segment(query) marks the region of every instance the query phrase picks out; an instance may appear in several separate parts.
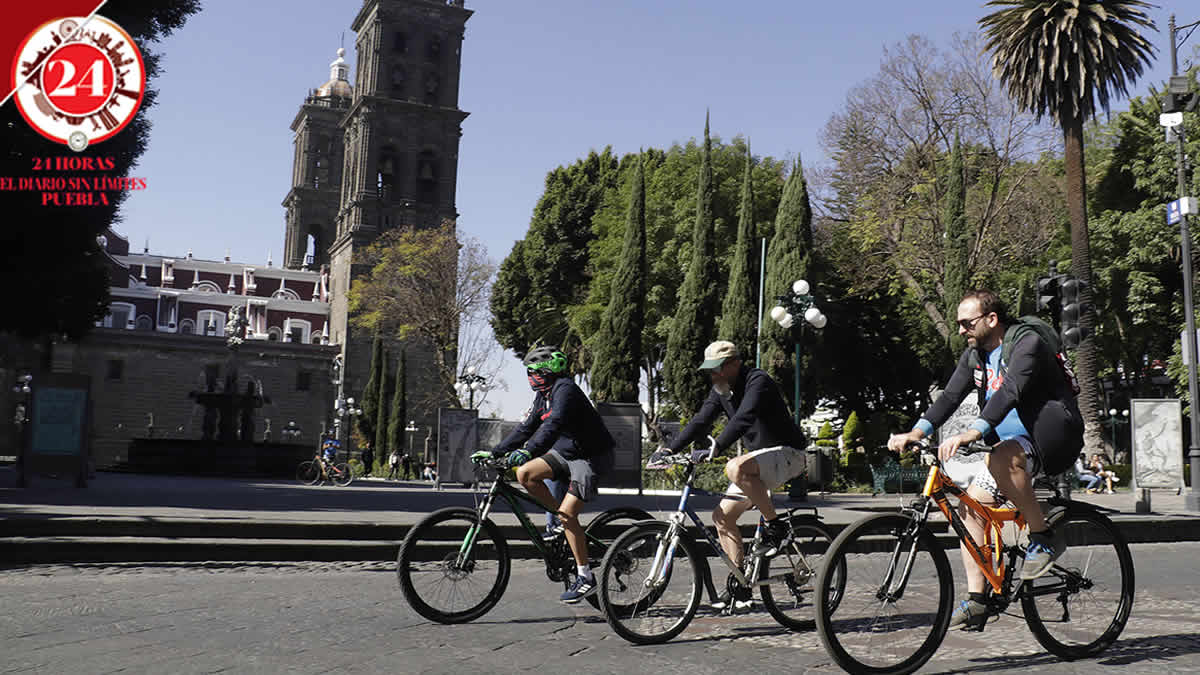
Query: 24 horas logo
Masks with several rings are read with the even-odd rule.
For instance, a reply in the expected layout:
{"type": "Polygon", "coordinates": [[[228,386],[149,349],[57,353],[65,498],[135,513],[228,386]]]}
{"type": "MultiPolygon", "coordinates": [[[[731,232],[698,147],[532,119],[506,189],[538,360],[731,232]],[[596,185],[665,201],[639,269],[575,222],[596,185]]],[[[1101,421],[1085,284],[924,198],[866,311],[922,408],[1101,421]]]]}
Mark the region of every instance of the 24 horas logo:
{"type": "Polygon", "coordinates": [[[61,18],[43,24],[29,34],[19,48],[12,64],[12,81],[20,83],[14,98],[23,117],[38,133],[77,152],[117,134],[132,120],[142,102],[145,90],[145,66],[140,52],[128,34],[119,26],[107,18],[93,14],[90,18],[79,17],[61,18]]]}

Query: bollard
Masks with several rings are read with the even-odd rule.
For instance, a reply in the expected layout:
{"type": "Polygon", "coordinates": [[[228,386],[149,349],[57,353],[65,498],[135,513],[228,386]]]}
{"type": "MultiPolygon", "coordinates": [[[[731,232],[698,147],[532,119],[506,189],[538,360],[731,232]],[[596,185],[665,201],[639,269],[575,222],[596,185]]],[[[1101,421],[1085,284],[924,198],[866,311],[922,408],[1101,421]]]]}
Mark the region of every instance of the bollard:
{"type": "Polygon", "coordinates": [[[1135,503],[1135,513],[1151,513],[1151,490],[1148,488],[1140,488],[1135,503]]]}

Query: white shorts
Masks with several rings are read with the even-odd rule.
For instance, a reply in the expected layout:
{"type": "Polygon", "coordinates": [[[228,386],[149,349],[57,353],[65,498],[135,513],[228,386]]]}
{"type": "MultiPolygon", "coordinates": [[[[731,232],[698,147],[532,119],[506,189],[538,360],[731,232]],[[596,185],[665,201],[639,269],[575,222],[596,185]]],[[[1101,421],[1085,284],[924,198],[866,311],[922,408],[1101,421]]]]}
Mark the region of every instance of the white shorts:
{"type": "MultiPolygon", "coordinates": [[[[758,466],[760,478],[769,489],[780,486],[785,482],[805,472],[807,456],[805,451],[785,446],[776,446],[755,451],[743,456],[753,458],[758,466]]],[[[730,483],[725,494],[742,497],[744,493],[736,484],[730,483]]]]}
{"type": "MultiPolygon", "coordinates": [[[[971,485],[976,485],[987,491],[997,502],[1001,503],[1008,500],[1001,493],[986,464],[987,453],[978,453],[964,457],[955,456],[943,463],[945,474],[960,488],[965,490],[971,485]]],[[[1021,446],[1025,456],[1026,464],[1025,468],[1031,479],[1037,476],[1041,469],[1039,460],[1031,439],[1024,435],[1005,440],[1014,440],[1021,446]]]]}

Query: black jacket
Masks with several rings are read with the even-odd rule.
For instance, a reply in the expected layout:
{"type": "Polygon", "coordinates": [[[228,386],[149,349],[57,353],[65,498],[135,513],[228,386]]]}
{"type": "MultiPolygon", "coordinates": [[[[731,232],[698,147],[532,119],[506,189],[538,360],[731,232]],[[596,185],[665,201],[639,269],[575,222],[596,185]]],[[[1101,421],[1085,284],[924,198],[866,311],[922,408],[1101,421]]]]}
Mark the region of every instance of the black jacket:
{"type": "MultiPolygon", "coordinates": [[[[989,443],[999,442],[993,430],[1015,406],[1021,420],[1046,460],[1048,470],[1068,465],[1073,461],[1082,445],[1083,424],[1074,392],[1064,377],[1053,353],[1037,335],[1030,333],[1019,339],[1013,347],[1003,380],[981,411],[980,416],[992,429],[984,438],[989,443]]],[[[969,394],[977,389],[976,378],[986,379],[987,354],[979,351],[977,363],[983,364],[982,371],[972,368],[971,349],[969,346],[963,353],[941,397],[933,403],[923,417],[935,427],[941,426],[969,394]]]]}
{"type": "Polygon", "coordinates": [[[554,448],[565,459],[594,459],[611,460],[615,442],[605,426],[601,417],[585,394],[569,377],[556,378],[548,394],[538,393],[526,419],[503,439],[496,451],[510,452],[524,446],[534,458],[554,448]]]}
{"type": "Polygon", "coordinates": [[[667,446],[672,452],[676,452],[710,431],[719,414],[724,412],[729,420],[722,434],[716,439],[717,453],[721,453],[744,435],[744,447],[750,451],[779,446],[805,449],[806,442],[803,434],[793,421],[777,385],[764,370],[743,365],[739,376],[733,385],[730,397],[723,397],[713,388],[698,412],[689,423],[667,446]]]}

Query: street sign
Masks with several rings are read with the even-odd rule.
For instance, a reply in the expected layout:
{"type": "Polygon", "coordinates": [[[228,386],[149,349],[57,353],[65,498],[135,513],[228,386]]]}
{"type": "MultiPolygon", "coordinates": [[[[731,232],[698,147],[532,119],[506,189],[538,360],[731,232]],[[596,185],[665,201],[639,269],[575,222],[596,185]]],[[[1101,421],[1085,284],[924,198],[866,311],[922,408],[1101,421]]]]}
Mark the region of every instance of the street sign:
{"type": "Polygon", "coordinates": [[[1160,125],[1164,127],[1171,128],[1179,126],[1183,123],[1183,112],[1172,112],[1170,113],[1161,113],[1159,117],[1160,125]]]}
{"type": "Polygon", "coordinates": [[[1193,197],[1182,197],[1184,198],[1167,203],[1167,223],[1170,225],[1178,224],[1182,216],[1189,215],[1195,215],[1197,212],[1197,200],[1193,197]]]}

